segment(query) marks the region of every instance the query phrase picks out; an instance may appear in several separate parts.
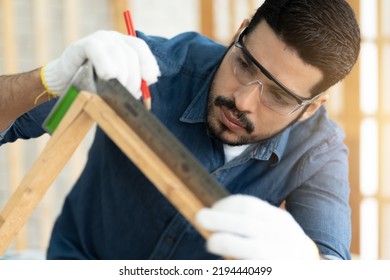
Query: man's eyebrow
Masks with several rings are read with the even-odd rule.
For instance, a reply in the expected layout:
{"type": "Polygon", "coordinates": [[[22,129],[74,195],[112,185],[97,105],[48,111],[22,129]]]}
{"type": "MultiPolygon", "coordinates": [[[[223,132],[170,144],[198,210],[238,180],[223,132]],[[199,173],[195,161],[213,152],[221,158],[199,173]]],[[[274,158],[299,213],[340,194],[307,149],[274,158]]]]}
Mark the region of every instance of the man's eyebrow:
{"type": "MultiPolygon", "coordinates": [[[[274,91],[278,91],[286,95],[287,96],[289,96],[288,92],[279,86],[272,80],[268,78],[267,74],[262,71],[253,61],[243,50],[241,50],[240,55],[241,59],[245,59],[244,60],[248,65],[253,66],[254,66],[259,74],[261,74],[261,79],[265,86],[270,90],[274,91]]],[[[260,64],[261,66],[260,62],[256,61],[260,64]]]]}
{"type": "Polygon", "coordinates": [[[287,96],[287,92],[276,84],[275,83],[275,82],[271,80],[267,77],[266,77],[263,72],[263,74],[267,80],[266,81],[271,83],[267,84],[267,87],[271,90],[277,91],[281,91],[281,92],[286,94],[287,96]]]}
{"type": "MultiPolygon", "coordinates": [[[[258,74],[259,72],[263,78],[262,79],[263,82],[267,82],[267,87],[268,87],[272,90],[280,90],[284,92],[287,92],[281,88],[273,81],[267,77],[267,74],[262,71],[253,61],[242,49],[241,51],[241,56],[244,57],[245,62],[249,65],[254,66],[257,70],[258,74]]],[[[260,64],[258,61],[257,62],[260,64]]]]}
{"type": "MultiPolygon", "coordinates": [[[[257,67],[254,62],[250,59],[251,58],[246,55],[248,54],[245,54],[245,52],[241,50],[241,52],[239,53],[241,53],[240,57],[249,65],[254,66],[257,68],[257,67]]],[[[261,71],[259,68],[258,70],[261,72],[261,71]]]]}

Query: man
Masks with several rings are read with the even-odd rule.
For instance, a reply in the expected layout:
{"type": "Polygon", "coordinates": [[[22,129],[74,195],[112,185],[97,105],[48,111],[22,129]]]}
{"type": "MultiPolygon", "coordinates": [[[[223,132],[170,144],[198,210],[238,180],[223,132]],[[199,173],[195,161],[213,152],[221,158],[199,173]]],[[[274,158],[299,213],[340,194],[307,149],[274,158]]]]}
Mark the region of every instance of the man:
{"type": "MultiPolygon", "coordinates": [[[[195,33],[185,33],[169,40],[138,33],[138,39],[111,32],[98,32],[83,39],[66,49],[61,57],[41,69],[42,87],[36,71],[24,75],[33,76],[24,82],[19,75],[16,87],[10,95],[1,88],[1,114],[2,144],[20,138],[35,137],[45,132],[39,127],[55,101],[46,102],[34,109],[33,101],[40,92],[63,94],[76,70],[86,58],[92,61],[99,76],[105,79],[116,78],[138,97],[141,77],[149,83],[152,94],[152,111],[232,195],[216,203],[212,208],[199,211],[196,218],[199,225],[213,233],[206,243],[196,231],[170,204],[99,128],[97,131],[85,169],[65,202],[63,210],[54,227],[48,251],[48,259],[213,259],[222,256],[247,259],[313,259],[324,258],[349,259],[350,220],[347,149],[343,143],[343,131],[328,119],[323,105],[327,99],[326,90],[348,75],[358,56],[360,40],[359,29],[353,12],[345,0],[267,0],[256,12],[251,21],[244,21],[231,45],[227,48],[195,33]],[[20,84],[29,85],[29,90],[20,88],[20,84]],[[286,210],[278,208],[284,201],[286,210]]],[[[39,97],[38,103],[47,98],[39,97]]]]}

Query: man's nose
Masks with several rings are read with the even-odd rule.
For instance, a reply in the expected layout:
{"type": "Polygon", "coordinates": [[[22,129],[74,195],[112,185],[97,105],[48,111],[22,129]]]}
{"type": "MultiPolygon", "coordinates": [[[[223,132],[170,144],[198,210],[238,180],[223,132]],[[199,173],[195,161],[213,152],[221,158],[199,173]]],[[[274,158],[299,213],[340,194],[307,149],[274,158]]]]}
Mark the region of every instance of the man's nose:
{"type": "Polygon", "coordinates": [[[244,112],[250,113],[255,112],[260,101],[260,97],[261,85],[258,83],[252,83],[254,84],[246,85],[242,85],[238,87],[234,93],[235,103],[236,101],[236,106],[239,111],[244,112]]]}

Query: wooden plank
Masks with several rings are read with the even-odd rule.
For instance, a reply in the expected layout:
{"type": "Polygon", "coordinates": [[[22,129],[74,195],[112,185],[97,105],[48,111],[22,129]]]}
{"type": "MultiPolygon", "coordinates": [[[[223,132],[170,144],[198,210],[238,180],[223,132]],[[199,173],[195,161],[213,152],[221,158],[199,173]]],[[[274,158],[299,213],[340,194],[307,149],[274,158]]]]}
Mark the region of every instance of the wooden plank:
{"type": "Polygon", "coordinates": [[[4,254],[5,251],[9,245],[43,197],[46,192],[54,180],[62,169],[86,134],[91,128],[93,121],[88,114],[83,111],[83,108],[89,99],[89,95],[80,95],[69,110],[51,138],[44,150],[28,173],[24,178],[5,206],[0,216],[0,255],[4,254]]]}
{"type": "MultiPolygon", "coordinates": [[[[352,211],[351,215],[352,219],[352,235],[351,252],[355,254],[360,254],[360,205],[361,201],[360,186],[360,126],[362,119],[360,107],[360,86],[359,82],[360,74],[360,63],[358,61],[351,72],[344,81],[344,101],[345,123],[346,140],[345,142],[350,151],[349,158],[349,177],[351,189],[350,202],[352,211]]],[[[359,0],[348,0],[349,3],[354,10],[357,17],[359,18],[360,10],[360,5],[359,0]]]]}
{"type": "Polygon", "coordinates": [[[47,16],[49,13],[48,4],[49,6],[48,0],[35,0],[33,7],[34,32],[34,42],[36,60],[35,61],[37,65],[42,65],[48,62],[50,50],[49,52],[49,44],[46,42],[49,42],[49,30],[50,24],[47,16]]]}
{"type": "Polygon", "coordinates": [[[385,138],[386,121],[385,98],[384,99],[386,90],[383,81],[387,78],[382,71],[389,61],[386,61],[384,56],[385,46],[385,37],[383,23],[384,9],[382,1],[378,1],[377,6],[377,11],[378,19],[377,17],[378,35],[378,71],[379,75],[378,80],[378,114],[377,118],[378,126],[378,181],[378,219],[378,255],[379,259],[388,259],[390,256],[388,255],[389,247],[384,245],[390,244],[390,238],[387,231],[390,223],[390,218],[387,214],[386,208],[387,204],[384,200],[386,193],[386,184],[389,183],[384,181],[384,172],[387,172],[387,167],[383,168],[387,155],[383,152],[388,144],[385,138]]]}
{"type": "Polygon", "coordinates": [[[111,0],[111,12],[112,22],[114,30],[115,30],[124,34],[127,34],[123,12],[129,8],[128,5],[128,1],[122,0],[111,0]]]}
{"type": "Polygon", "coordinates": [[[236,9],[236,0],[229,0],[229,17],[230,33],[232,34],[236,34],[239,26],[236,26],[236,20],[237,16],[236,9]]]}
{"type": "Polygon", "coordinates": [[[181,181],[179,178],[154,151],[150,149],[148,145],[110,108],[99,96],[93,95],[91,101],[86,105],[85,109],[90,115],[121,150],[125,154],[129,157],[157,188],[178,210],[187,220],[193,224],[203,237],[208,238],[209,233],[196,225],[194,218],[197,211],[204,207],[197,197],[186,187],[185,182],[181,181]]]}
{"type": "Polygon", "coordinates": [[[64,34],[65,44],[68,45],[78,39],[79,39],[80,35],[80,31],[81,7],[80,1],[76,0],[64,0],[63,3],[63,15],[64,19],[68,19],[65,21],[64,28],[64,34]]]}
{"type": "MultiPolygon", "coordinates": [[[[8,0],[2,0],[1,3],[2,16],[3,22],[2,21],[4,40],[3,39],[5,53],[4,58],[4,65],[5,73],[9,74],[17,72],[17,48],[15,47],[17,44],[15,34],[16,34],[14,1],[8,0]]],[[[11,194],[16,189],[20,180],[23,176],[23,164],[22,145],[20,141],[16,141],[7,147],[7,160],[11,168],[9,172],[10,188],[11,194]]],[[[25,229],[20,231],[18,236],[15,241],[14,248],[17,250],[25,249],[27,241],[25,229]]]]}
{"type": "MultiPolygon", "coordinates": [[[[197,211],[228,195],[225,189],[210,177],[207,171],[203,169],[181,145],[155,118],[133,97],[134,108],[128,99],[116,113],[99,95],[81,91],[71,107],[55,131],[46,147],[18,188],[6,205],[0,216],[0,254],[4,253],[9,244],[36,207],[49,187],[95,121],[127,156],[132,160],[157,188],[198,231],[204,238],[208,238],[210,233],[199,227],[195,222],[195,215],[197,211]],[[135,128],[127,122],[126,113],[121,111],[125,108],[143,118],[136,118],[138,122],[135,128]],[[148,137],[143,137],[145,129],[152,134],[153,139],[158,139],[152,146],[148,137]],[[160,149],[156,149],[156,145],[164,148],[165,153],[160,149]],[[160,141],[164,142],[163,146],[159,146],[160,141]]],[[[111,81],[111,83],[105,82],[104,90],[118,90],[119,81],[111,81]]],[[[120,102],[123,95],[117,94],[129,94],[120,91],[111,97],[120,102]]],[[[99,92],[106,98],[106,92],[99,92]]],[[[120,89],[124,89],[121,85],[120,89]]]]}
{"type": "Polygon", "coordinates": [[[248,0],[249,4],[249,19],[252,18],[252,17],[256,11],[258,7],[256,3],[255,4],[255,0],[248,0]]]}
{"type": "Polygon", "coordinates": [[[201,33],[210,38],[215,39],[216,36],[214,28],[214,0],[200,0],[200,33],[201,33]]]}
{"type": "Polygon", "coordinates": [[[14,20],[15,20],[14,2],[11,0],[1,0],[1,7],[2,17],[3,41],[5,54],[4,57],[4,67],[6,74],[11,74],[16,73],[17,69],[16,56],[17,58],[16,45],[16,40],[15,36],[16,32],[15,24],[14,20]]]}
{"type": "Polygon", "coordinates": [[[193,156],[183,144],[152,114],[146,109],[144,105],[134,98],[118,80],[114,79],[107,81],[97,79],[97,93],[125,122],[149,146],[176,175],[180,178],[202,203],[205,207],[210,207],[217,201],[229,195],[225,188],[221,186],[197,160],[193,156]]]}
{"type": "MultiPolygon", "coordinates": [[[[32,9],[33,17],[33,24],[35,55],[35,61],[36,65],[43,65],[49,62],[50,46],[47,42],[50,42],[50,31],[49,27],[51,26],[48,15],[50,14],[49,7],[49,0],[34,0],[33,11],[32,9]]],[[[44,251],[50,236],[49,236],[52,226],[52,218],[51,218],[53,206],[53,198],[49,199],[46,195],[46,199],[43,199],[39,207],[39,211],[38,222],[33,226],[39,228],[40,238],[38,239],[39,243],[39,249],[44,251]]],[[[35,140],[36,144],[34,148],[38,151],[42,151],[48,141],[45,137],[41,137],[35,140]]]]}

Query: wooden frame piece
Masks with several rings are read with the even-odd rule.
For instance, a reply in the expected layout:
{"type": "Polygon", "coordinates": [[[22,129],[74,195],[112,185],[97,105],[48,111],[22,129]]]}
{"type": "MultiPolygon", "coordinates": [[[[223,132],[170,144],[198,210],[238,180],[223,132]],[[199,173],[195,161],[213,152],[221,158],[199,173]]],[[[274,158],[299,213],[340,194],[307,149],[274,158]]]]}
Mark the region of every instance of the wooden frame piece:
{"type": "Polygon", "coordinates": [[[156,153],[151,150],[148,146],[98,95],[81,91],[62,121],[53,134],[47,145],[19,186],[8,201],[0,215],[0,255],[4,254],[9,245],[22,227],[27,221],[29,217],[64,166],[92,126],[96,122],[122,151],[130,158],[159,190],[200,233],[203,237],[208,238],[210,233],[198,227],[195,222],[195,213],[205,205],[187,188],[185,184],[164,162],[156,153]]]}

